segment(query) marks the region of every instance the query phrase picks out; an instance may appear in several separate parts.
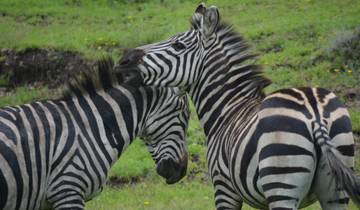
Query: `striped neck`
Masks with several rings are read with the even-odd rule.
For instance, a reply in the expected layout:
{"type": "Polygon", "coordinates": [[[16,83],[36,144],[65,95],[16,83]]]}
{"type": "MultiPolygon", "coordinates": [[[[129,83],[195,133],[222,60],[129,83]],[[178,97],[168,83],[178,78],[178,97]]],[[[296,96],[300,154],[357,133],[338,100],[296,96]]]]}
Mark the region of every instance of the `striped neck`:
{"type": "Polygon", "coordinates": [[[139,118],[143,116],[142,115],[142,102],[139,97],[142,97],[139,91],[132,91],[120,86],[119,86],[105,90],[99,90],[90,94],[73,96],[71,100],[67,100],[66,103],[79,126],[79,128],[92,132],[94,139],[88,138],[87,139],[95,141],[97,145],[104,145],[107,153],[112,160],[112,162],[116,161],[121,154],[129,145],[136,136],[138,136],[141,125],[139,118]]]}
{"type": "Polygon", "coordinates": [[[261,70],[259,66],[251,64],[251,59],[256,57],[248,52],[248,46],[240,35],[236,33],[226,24],[218,25],[217,32],[217,41],[205,51],[205,55],[202,61],[202,68],[199,79],[188,88],[188,91],[191,96],[197,110],[198,115],[205,132],[208,137],[214,132],[213,128],[220,127],[216,125],[229,117],[230,114],[240,113],[246,119],[251,111],[255,109],[264,97],[263,88],[270,84],[269,80],[262,76],[261,70]]]}
{"type": "Polygon", "coordinates": [[[239,112],[245,118],[256,109],[265,96],[256,90],[256,84],[252,81],[247,81],[247,75],[241,74],[232,76],[224,75],[220,76],[218,80],[204,84],[196,83],[190,87],[189,94],[195,106],[197,113],[206,136],[211,136],[216,130],[216,128],[221,127],[219,124],[226,123],[226,120],[232,117],[239,112]]]}

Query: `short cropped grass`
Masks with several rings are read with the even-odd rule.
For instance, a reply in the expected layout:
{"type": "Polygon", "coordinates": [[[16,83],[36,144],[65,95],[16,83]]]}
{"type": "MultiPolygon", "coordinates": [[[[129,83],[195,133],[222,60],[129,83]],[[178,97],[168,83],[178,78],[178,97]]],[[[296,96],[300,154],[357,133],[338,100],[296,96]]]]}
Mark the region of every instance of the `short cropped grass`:
{"type": "Polygon", "coordinates": [[[212,190],[210,183],[192,182],[183,181],[183,182],[170,186],[165,184],[160,180],[153,180],[140,183],[134,186],[130,185],[119,188],[106,188],[99,197],[87,203],[86,210],[106,210],[110,209],[133,210],[166,210],[170,209],[175,210],[186,210],[190,209],[203,210],[207,210],[214,209],[213,204],[213,199],[212,190]]]}
{"type": "Polygon", "coordinates": [[[34,101],[43,99],[48,98],[51,96],[49,91],[47,87],[18,87],[13,90],[13,91],[5,93],[0,98],[0,107],[16,105],[27,103],[34,101]]]}

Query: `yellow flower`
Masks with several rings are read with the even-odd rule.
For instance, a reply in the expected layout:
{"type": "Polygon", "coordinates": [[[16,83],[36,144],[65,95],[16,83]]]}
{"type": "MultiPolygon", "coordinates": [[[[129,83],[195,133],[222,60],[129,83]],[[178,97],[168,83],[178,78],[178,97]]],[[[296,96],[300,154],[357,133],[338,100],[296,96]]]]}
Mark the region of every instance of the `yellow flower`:
{"type": "Polygon", "coordinates": [[[144,205],[146,206],[150,204],[150,202],[148,201],[144,201],[144,205]]]}
{"type": "Polygon", "coordinates": [[[340,69],[334,69],[334,71],[338,73],[339,71],[340,73],[340,69]]]}
{"type": "Polygon", "coordinates": [[[350,74],[352,73],[352,70],[350,69],[349,68],[347,72],[350,74]]]}

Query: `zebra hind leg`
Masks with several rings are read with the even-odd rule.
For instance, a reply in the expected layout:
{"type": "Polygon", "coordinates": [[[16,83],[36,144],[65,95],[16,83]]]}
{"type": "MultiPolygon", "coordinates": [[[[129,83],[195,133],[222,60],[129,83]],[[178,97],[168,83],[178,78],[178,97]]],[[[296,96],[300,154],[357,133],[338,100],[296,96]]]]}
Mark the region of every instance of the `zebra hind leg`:
{"type": "MultiPolygon", "coordinates": [[[[326,125],[322,124],[314,124],[314,133],[315,141],[320,148],[321,154],[318,164],[316,176],[314,184],[314,191],[321,205],[324,210],[346,210],[349,202],[349,197],[353,198],[354,203],[360,206],[360,179],[355,174],[353,170],[354,164],[354,140],[351,132],[346,132],[340,133],[331,139],[330,139],[326,125]]],[[[350,125],[349,118],[340,118],[341,125],[350,125]]],[[[337,132],[339,130],[344,130],[344,128],[337,128],[337,132]]]]}
{"type": "Polygon", "coordinates": [[[263,142],[259,153],[259,179],[257,184],[262,191],[270,210],[297,210],[302,203],[303,199],[307,196],[310,190],[316,167],[316,163],[312,151],[314,151],[314,145],[308,140],[300,135],[282,132],[274,132],[263,135],[263,139],[258,142],[263,142]]]}
{"type": "Polygon", "coordinates": [[[349,198],[344,190],[337,187],[336,182],[332,174],[329,166],[327,165],[324,157],[322,157],[319,162],[318,171],[316,177],[314,190],[320,203],[323,210],[346,210],[349,202],[349,198]]]}
{"type": "Polygon", "coordinates": [[[260,181],[262,184],[262,188],[270,210],[297,210],[301,204],[302,201],[309,191],[311,185],[311,181],[313,177],[313,173],[309,172],[308,173],[300,171],[298,173],[294,173],[286,174],[289,170],[284,169],[283,172],[276,171],[280,168],[274,167],[275,170],[270,173],[272,175],[264,176],[260,181]],[[285,173],[283,174],[278,174],[280,173],[285,173]]]}

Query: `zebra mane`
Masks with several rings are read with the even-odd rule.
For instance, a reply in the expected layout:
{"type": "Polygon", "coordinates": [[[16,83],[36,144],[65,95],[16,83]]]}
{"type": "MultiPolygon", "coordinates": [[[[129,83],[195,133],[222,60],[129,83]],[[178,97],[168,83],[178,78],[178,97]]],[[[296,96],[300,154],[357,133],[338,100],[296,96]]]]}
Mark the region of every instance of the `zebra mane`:
{"type": "Polygon", "coordinates": [[[70,79],[67,84],[67,88],[65,90],[62,95],[62,99],[71,99],[74,95],[76,96],[88,94],[92,94],[100,90],[107,90],[111,88],[120,84],[123,80],[120,73],[116,73],[113,69],[114,65],[113,59],[110,57],[104,57],[96,61],[95,67],[91,69],[86,71],[82,70],[79,76],[70,79]]]}
{"type": "MultiPolygon", "coordinates": [[[[227,51],[231,51],[231,55],[226,61],[224,58],[224,63],[225,67],[221,69],[228,72],[235,69],[239,70],[243,69],[245,71],[251,70],[251,75],[252,85],[257,91],[260,95],[263,95],[263,89],[272,83],[270,79],[266,78],[263,74],[262,66],[254,64],[254,60],[257,56],[257,54],[249,52],[250,46],[240,34],[233,29],[232,25],[228,24],[224,22],[220,22],[217,26],[214,33],[218,35],[220,40],[226,40],[222,42],[223,46],[222,47],[227,49],[227,51]]],[[[200,30],[201,24],[201,15],[196,13],[191,20],[191,26],[193,30],[200,30]]]]}
{"type": "Polygon", "coordinates": [[[216,32],[221,40],[227,40],[222,43],[224,48],[226,48],[229,52],[231,49],[231,56],[227,62],[226,61],[226,66],[225,71],[230,71],[235,69],[239,70],[243,69],[245,71],[251,70],[251,75],[250,80],[252,80],[252,86],[257,89],[258,93],[263,94],[263,89],[268,86],[272,83],[270,79],[266,78],[263,74],[263,69],[261,65],[254,64],[255,60],[258,55],[254,53],[250,52],[250,47],[246,40],[237,32],[233,29],[232,25],[223,22],[217,25],[216,32]]]}

